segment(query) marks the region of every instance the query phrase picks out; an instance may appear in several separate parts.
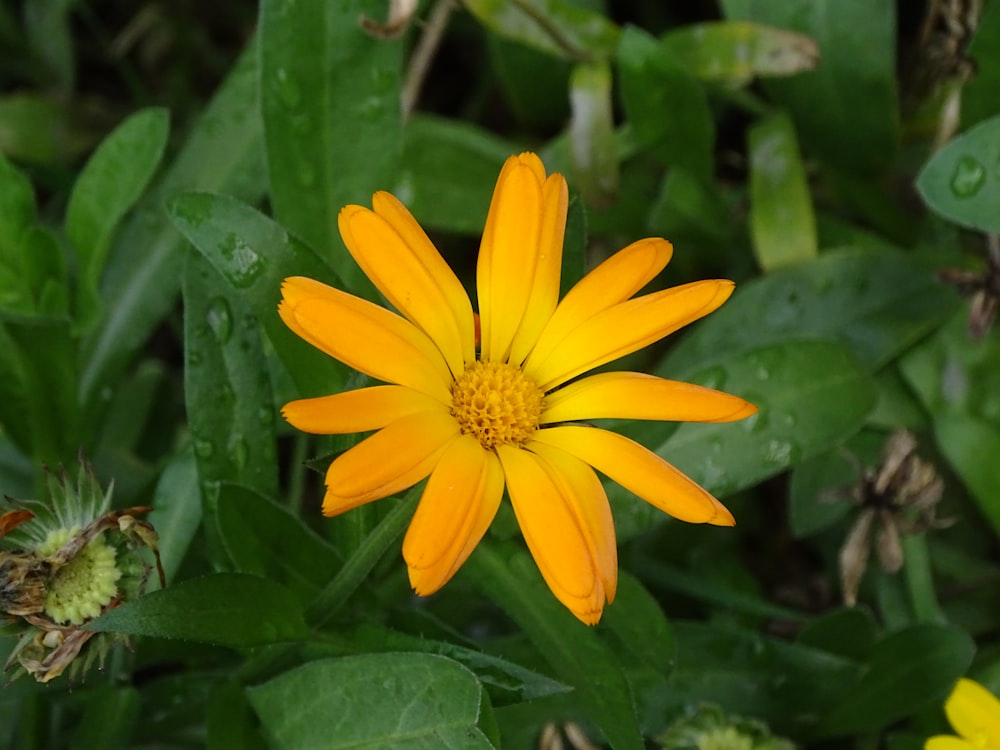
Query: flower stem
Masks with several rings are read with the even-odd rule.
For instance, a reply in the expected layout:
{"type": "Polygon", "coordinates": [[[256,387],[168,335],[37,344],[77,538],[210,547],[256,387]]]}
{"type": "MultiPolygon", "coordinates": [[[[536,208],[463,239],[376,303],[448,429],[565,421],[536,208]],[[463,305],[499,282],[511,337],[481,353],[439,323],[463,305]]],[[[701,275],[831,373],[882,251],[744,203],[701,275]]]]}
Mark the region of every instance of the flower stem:
{"type": "Polygon", "coordinates": [[[904,534],[902,540],[904,555],[904,572],[907,588],[915,616],[919,622],[945,623],[946,619],[938,604],[930,563],[925,534],[904,534]]]}
{"type": "Polygon", "coordinates": [[[404,497],[377,525],[334,577],[307,609],[306,620],[312,628],[319,628],[326,624],[330,619],[360,585],[374,566],[403,533],[413,515],[420,494],[418,490],[412,488],[404,497]]]}

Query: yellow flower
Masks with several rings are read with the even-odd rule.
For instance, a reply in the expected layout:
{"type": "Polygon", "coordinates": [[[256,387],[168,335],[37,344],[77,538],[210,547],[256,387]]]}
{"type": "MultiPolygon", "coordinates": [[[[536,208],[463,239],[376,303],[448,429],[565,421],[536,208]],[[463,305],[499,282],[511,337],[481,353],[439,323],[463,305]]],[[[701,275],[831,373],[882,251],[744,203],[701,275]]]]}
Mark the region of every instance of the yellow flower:
{"type": "Polygon", "coordinates": [[[945,704],[945,711],[952,726],[959,736],[943,735],[932,737],[925,742],[925,750],[1000,750],[1000,700],[978,683],[970,679],[962,678],[958,682],[945,704]]]}
{"type": "Polygon", "coordinates": [[[721,306],[733,289],[732,281],[703,281],[633,297],[667,265],[673,249],[665,239],[644,239],[624,248],[588,274],[560,302],[558,298],[568,192],[562,175],[548,175],[535,153],[509,157],[499,176],[482,237],[477,272],[480,336],[468,294],[410,213],[390,193],[375,193],[372,210],[354,204],[341,210],[338,227],[353,258],[399,314],[306,277],[285,279],[279,315],[294,332],[329,355],[385,384],[286,404],[282,413],[294,427],[318,435],[378,431],[334,460],[327,473],[323,513],[332,516],[405,489],[430,476],[402,546],[411,584],[419,596],[436,592],[456,573],[485,533],[497,511],[505,485],[526,542],[552,593],[584,623],[595,624],[617,586],[617,553],[610,506],[594,468],[666,513],[688,522],[734,525],[733,516],[712,496],[651,451],[618,434],[586,424],[584,420],[611,418],[721,422],[751,416],[757,408],[740,398],[698,386],[631,372],[610,372],[572,380],[583,373],[646,346],[721,306]]]}

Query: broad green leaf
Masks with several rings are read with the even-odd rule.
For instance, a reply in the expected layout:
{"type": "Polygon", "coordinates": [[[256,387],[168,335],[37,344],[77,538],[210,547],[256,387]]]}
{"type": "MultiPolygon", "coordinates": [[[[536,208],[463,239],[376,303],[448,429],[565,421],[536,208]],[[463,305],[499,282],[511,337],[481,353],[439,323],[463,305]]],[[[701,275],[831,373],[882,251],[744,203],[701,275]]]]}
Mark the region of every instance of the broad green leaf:
{"type": "Polygon", "coordinates": [[[267,494],[276,493],[278,483],[273,398],[259,323],[238,294],[201,255],[191,252],[185,269],[183,286],[185,307],[184,336],[186,359],[184,374],[185,400],[201,482],[211,482],[225,480],[243,484],[267,494]]]}
{"type": "Polygon", "coordinates": [[[291,670],[263,684],[248,689],[249,698],[276,750],[350,750],[379,747],[406,750],[486,750],[493,747],[477,725],[483,705],[482,687],[470,671],[450,659],[430,654],[408,653],[386,653],[317,660],[291,670]]]}
{"type": "Polygon", "coordinates": [[[902,374],[931,414],[937,444],[995,530],[1000,533],[1000,478],[995,469],[992,452],[1000,445],[1000,342],[994,335],[977,342],[971,341],[966,330],[966,316],[964,312],[957,315],[933,337],[907,355],[901,362],[902,374]]]}
{"type": "Polygon", "coordinates": [[[789,523],[795,538],[803,538],[815,534],[831,526],[855,508],[853,501],[855,491],[864,480],[864,470],[878,465],[882,449],[888,437],[886,433],[865,429],[842,445],[801,462],[793,468],[789,489],[789,523]]]}
{"type": "Polygon", "coordinates": [[[276,218],[324,255],[350,290],[368,295],[374,293],[370,283],[344,248],[337,230],[336,215],[347,204],[369,205],[374,191],[389,188],[399,163],[402,139],[402,117],[400,99],[401,40],[381,39],[367,32],[358,22],[361,15],[377,18],[385,14],[385,4],[376,0],[350,0],[332,3],[325,0],[303,0],[293,3],[282,0],[265,0],[260,7],[260,94],[272,204],[276,218]]]}
{"type": "Polygon", "coordinates": [[[408,122],[403,132],[403,151],[399,179],[392,191],[408,208],[423,227],[476,235],[482,233],[495,181],[505,159],[518,151],[517,147],[469,123],[416,113],[408,122]]]}
{"type": "Polygon", "coordinates": [[[187,580],[149,594],[110,610],[85,626],[88,630],[184,640],[240,648],[297,640],[308,635],[301,607],[292,593],[277,583],[251,575],[228,573],[218,573],[187,580]]]}
{"type": "Polygon", "coordinates": [[[569,127],[569,143],[573,169],[572,178],[575,185],[590,208],[600,209],[613,202],[617,194],[619,161],[613,121],[612,78],[608,63],[575,66],[570,81],[570,97],[572,116],[569,127]]]}
{"type": "Polygon", "coordinates": [[[995,419],[991,421],[969,414],[942,414],[935,417],[934,432],[938,446],[969,491],[983,514],[992,525],[996,533],[1000,536],[1000,482],[995,461],[1000,452],[1000,427],[995,419]]]}
{"type": "Polygon", "coordinates": [[[673,634],[670,624],[658,603],[636,578],[623,571],[619,571],[618,586],[614,604],[608,608],[603,617],[603,626],[620,642],[620,651],[629,654],[636,663],[653,669],[664,675],[669,675],[675,664],[676,655],[673,634]]]}
{"type": "Polygon", "coordinates": [[[729,248],[744,244],[740,225],[717,184],[704,182],[684,168],[674,168],[667,172],[649,209],[646,227],[651,234],[670,238],[680,254],[682,248],[705,245],[729,248]]]}
{"type": "Polygon", "coordinates": [[[628,120],[639,146],[667,165],[683,167],[702,180],[710,181],[712,177],[715,133],[714,120],[704,91],[692,75],[675,56],[667,45],[637,27],[628,27],[622,32],[617,52],[622,100],[628,120]]]}
{"type": "Polygon", "coordinates": [[[556,677],[576,690],[576,702],[582,714],[599,727],[609,745],[615,750],[642,749],[644,745],[637,726],[635,706],[627,680],[614,653],[593,630],[580,623],[548,590],[529,555],[515,543],[499,545],[481,544],[464,566],[473,583],[510,615],[552,667],[556,677]]]}
{"type": "MultiPolygon", "coordinates": [[[[33,454],[33,432],[31,412],[27,398],[28,388],[26,380],[28,364],[25,353],[21,351],[5,327],[0,324],[0,425],[3,435],[10,443],[4,447],[14,446],[27,457],[33,454]]],[[[9,490],[5,490],[9,494],[15,494],[9,490]]]]}
{"type": "Polygon", "coordinates": [[[869,175],[879,172],[893,161],[898,147],[899,114],[896,81],[896,32],[895,3],[889,0],[751,0],[740,7],[727,8],[729,19],[750,21],[801,33],[813,39],[818,46],[821,63],[816,70],[787,78],[766,80],[764,87],[774,100],[791,114],[806,152],[816,154],[833,166],[845,171],[869,175]]]}
{"type": "Polygon", "coordinates": [[[169,118],[166,110],[152,107],[129,117],[104,140],[84,166],[74,185],[66,211],[65,231],[76,252],[76,260],[80,283],[80,314],[85,320],[95,314],[100,303],[97,286],[112,236],[124,216],[133,206],[146,188],[161,160],[169,132],[169,118]]]}
{"type": "Polygon", "coordinates": [[[74,88],[75,77],[74,40],[72,31],[71,16],[76,4],[75,0],[29,0],[24,5],[24,25],[28,43],[32,52],[32,63],[41,69],[33,73],[46,83],[63,95],[70,94],[74,88]]]}
{"type": "Polygon", "coordinates": [[[341,288],[342,284],[326,264],[308,247],[282,227],[256,210],[231,197],[204,193],[182,193],[168,203],[168,211],[175,225],[227,283],[227,296],[232,295],[253,312],[303,396],[317,396],[340,391],[346,378],[344,366],[305,342],[286,327],[277,314],[282,279],[288,276],[304,275],[341,288]]]}
{"type": "Polygon", "coordinates": [[[762,269],[766,272],[785,266],[791,266],[816,258],[818,251],[816,226],[810,192],[793,125],[787,115],[779,112],[768,116],[754,124],[749,130],[748,145],[750,164],[750,226],[755,255],[762,269]]]}
{"type": "Polygon", "coordinates": [[[222,540],[230,557],[238,571],[255,574],[279,582],[298,595],[305,604],[329,581],[341,562],[335,550],[287,509],[247,487],[223,483],[215,502],[217,523],[222,540]]]}
{"type": "Polygon", "coordinates": [[[713,494],[723,497],[752,485],[834,445],[858,431],[874,403],[874,386],[870,377],[842,345],[831,342],[804,342],[767,346],[735,357],[690,379],[741,396],[758,406],[759,413],[738,423],[705,424],[685,423],[654,450],[713,494]]]}
{"type": "Polygon", "coordinates": [[[352,645],[365,652],[400,651],[416,651],[436,654],[453,660],[473,671],[489,692],[492,705],[499,706],[542,698],[572,690],[569,686],[506,659],[491,655],[475,649],[441,640],[432,640],[422,635],[416,636],[374,625],[362,625],[350,635],[352,645]]]}
{"type": "Polygon", "coordinates": [[[155,528],[159,536],[158,546],[167,581],[172,581],[180,567],[197,532],[202,520],[202,508],[196,463],[193,447],[189,445],[173,457],[163,470],[153,492],[152,501],[154,509],[147,519],[155,528]]]}
{"type": "Polygon", "coordinates": [[[765,636],[756,631],[715,624],[674,622],[678,661],[667,695],[662,697],[661,710],[671,713],[704,702],[716,704],[730,712],[766,721],[775,732],[798,734],[815,723],[818,715],[847,693],[864,673],[863,666],[851,659],[816,648],[765,636]]]}
{"type": "Polygon", "coordinates": [[[465,0],[465,6],[486,26],[498,34],[552,55],[577,61],[603,61],[613,56],[620,29],[603,15],[565,0],[465,0]]]}
{"type": "Polygon", "coordinates": [[[517,131],[534,132],[551,132],[564,126],[570,114],[570,106],[566,95],[573,65],[569,60],[554,58],[549,54],[492,33],[484,33],[488,57],[488,72],[480,76],[484,89],[492,84],[487,81],[493,79],[518,126],[517,131]]]}
{"type": "Polygon", "coordinates": [[[171,310],[180,290],[186,243],[169,220],[163,208],[164,199],[184,190],[218,190],[246,200],[255,200],[263,193],[265,184],[261,126],[259,118],[254,44],[250,44],[203,112],[171,166],[137,206],[116,235],[110,251],[101,284],[101,295],[108,305],[96,329],[84,342],[84,360],[80,388],[82,402],[90,406],[90,419],[98,419],[104,401],[99,396],[101,389],[114,382],[165,315],[171,310]]]}
{"type": "Polygon", "coordinates": [[[572,196],[569,201],[566,228],[564,237],[562,266],[560,280],[560,299],[588,272],[587,253],[588,214],[579,196],[572,196]]]}
{"type": "Polygon", "coordinates": [[[976,649],[970,636],[959,629],[928,624],[920,624],[892,634],[876,644],[864,676],[841,700],[831,706],[814,733],[817,738],[840,737],[873,733],[908,715],[921,706],[941,701],[947,696],[956,681],[968,669],[976,649]]]}
{"type": "Polygon", "coordinates": [[[668,31],[662,39],[676,56],[699,80],[720,82],[727,85],[740,86],[747,84],[756,76],[790,76],[814,69],[819,61],[819,53],[815,42],[808,36],[777,28],[741,21],[722,21],[688,25],[668,31]]]}
{"type": "Polygon", "coordinates": [[[1000,214],[996,209],[1000,199],[1000,114],[982,122],[956,138],[932,156],[922,169],[917,179],[917,189],[930,208],[943,217],[958,224],[985,232],[1000,233],[1000,214]]]}
{"type": "Polygon", "coordinates": [[[699,323],[697,329],[672,350],[657,373],[669,377],[681,377],[734,354],[764,344],[803,339],[834,339],[844,341],[865,366],[876,370],[900,354],[948,318],[959,302],[956,295],[937,281],[931,266],[903,253],[874,252],[857,247],[825,252],[818,260],[740,285],[724,307],[699,323]]]}
{"type": "Polygon", "coordinates": [[[805,646],[816,648],[854,660],[864,661],[869,658],[876,640],[876,624],[871,614],[862,608],[844,608],[834,610],[807,625],[798,635],[797,642],[805,646]]]}
{"type": "MultiPolygon", "coordinates": [[[[0,264],[11,265],[23,233],[36,222],[36,207],[34,190],[29,178],[4,157],[0,148],[0,264]]],[[[0,301],[4,293],[0,291],[0,301]]]]}

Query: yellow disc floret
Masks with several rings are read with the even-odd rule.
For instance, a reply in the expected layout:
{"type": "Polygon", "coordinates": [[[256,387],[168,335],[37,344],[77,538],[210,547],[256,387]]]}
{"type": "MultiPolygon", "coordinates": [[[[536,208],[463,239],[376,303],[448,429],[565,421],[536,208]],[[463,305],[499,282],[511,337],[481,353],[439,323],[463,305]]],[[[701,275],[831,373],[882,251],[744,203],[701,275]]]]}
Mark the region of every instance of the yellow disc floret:
{"type": "MultiPolygon", "coordinates": [[[[79,625],[98,616],[117,594],[117,582],[122,572],[117,568],[115,550],[99,536],[85,546],[71,559],[56,571],[49,584],[44,607],[44,613],[56,623],[79,625]]],[[[67,542],[77,530],[59,529],[52,532],[40,549],[53,552],[67,542]]]]}
{"type": "Polygon", "coordinates": [[[468,367],[452,388],[452,413],[457,420],[463,433],[474,436],[487,451],[504,444],[523,445],[537,428],[543,405],[543,393],[539,387],[522,373],[520,369],[506,363],[476,361],[468,367]]]}

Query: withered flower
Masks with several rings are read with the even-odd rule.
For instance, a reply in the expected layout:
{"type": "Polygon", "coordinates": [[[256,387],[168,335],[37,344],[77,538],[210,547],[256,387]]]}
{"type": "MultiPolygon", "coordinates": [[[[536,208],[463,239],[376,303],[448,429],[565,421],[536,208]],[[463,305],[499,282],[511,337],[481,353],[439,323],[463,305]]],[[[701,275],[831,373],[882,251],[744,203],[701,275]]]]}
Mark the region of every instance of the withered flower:
{"type": "Polygon", "coordinates": [[[916,455],[916,440],[909,431],[900,430],[892,434],[883,449],[880,466],[859,472],[862,480],[851,489],[852,498],[862,508],[840,551],[840,567],[843,598],[847,606],[855,606],[860,581],[867,567],[871,548],[871,539],[877,524],[875,546],[880,565],[888,573],[898,572],[904,561],[900,535],[921,533],[932,528],[939,528],[948,523],[936,518],[935,511],[943,492],[943,483],[932,465],[916,455]]]}
{"type": "Polygon", "coordinates": [[[975,341],[981,340],[991,328],[1000,307],[1000,236],[991,233],[987,237],[987,266],[982,272],[953,268],[941,270],[938,275],[941,280],[956,287],[960,293],[971,297],[971,302],[968,328],[970,337],[975,341]]]}
{"type": "Polygon", "coordinates": [[[62,471],[49,477],[49,498],[45,502],[34,500],[21,501],[5,500],[0,517],[0,614],[9,621],[3,629],[20,632],[21,637],[4,666],[5,672],[16,666],[14,677],[25,671],[40,682],[49,682],[71,667],[73,673],[85,671],[95,660],[101,663],[114,638],[83,629],[88,622],[142,592],[151,569],[139,552],[146,547],[152,551],[162,588],[165,579],[157,551],[157,534],[150,524],[135,517],[153,509],[147,506],[110,511],[111,490],[103,494],[88,466],[82,466],[75,486],[62,471]],[[86,645],[92,641],[84,659],[76,661],[86,645]]]}

